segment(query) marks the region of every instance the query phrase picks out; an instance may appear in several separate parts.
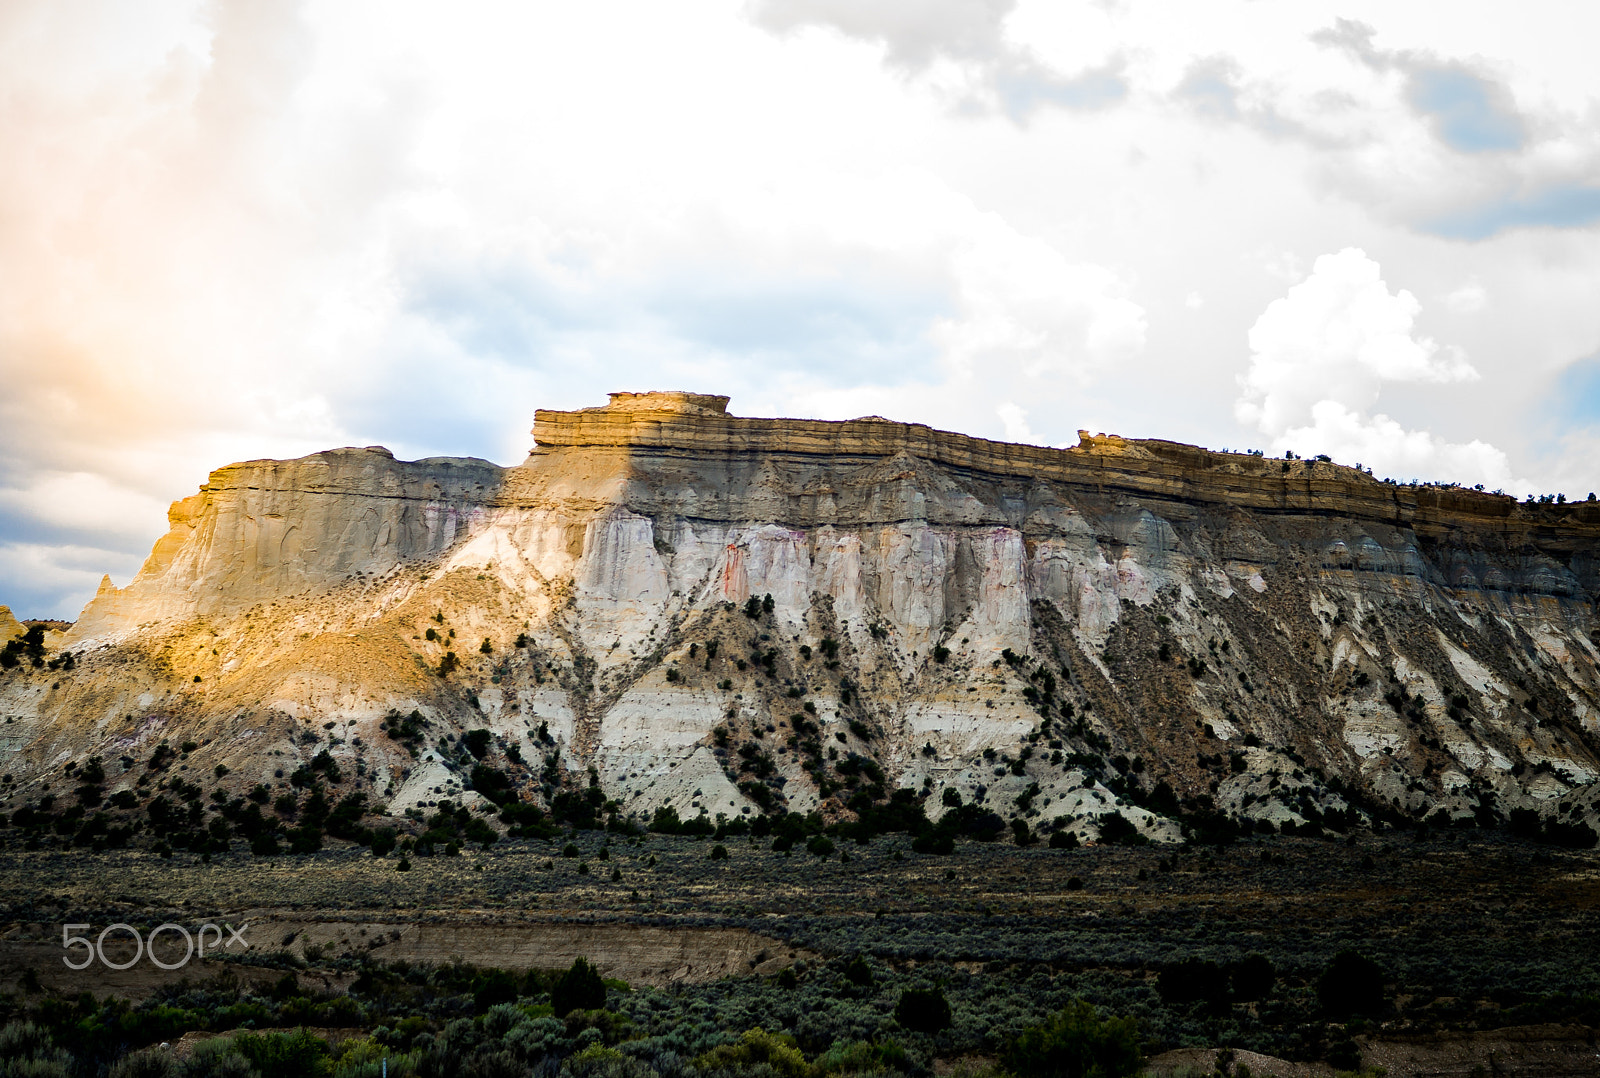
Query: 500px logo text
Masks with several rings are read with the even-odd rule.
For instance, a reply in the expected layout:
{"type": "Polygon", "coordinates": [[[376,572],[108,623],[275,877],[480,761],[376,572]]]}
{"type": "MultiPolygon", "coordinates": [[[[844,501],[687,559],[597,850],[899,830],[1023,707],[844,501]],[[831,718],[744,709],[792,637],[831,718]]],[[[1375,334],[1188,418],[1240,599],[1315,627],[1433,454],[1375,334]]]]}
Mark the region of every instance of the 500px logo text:
{"type": "MultiPolygon", "coordinates": [[[[223,926],[209,923],[200,925],[193,936],[184,926],[173,923],[162,924],[149,931],[148,937],[141,936],[138,930],[125,923],[112,924],[103,929],[93,941],[87,936],[72,934],[78,930],[93,930],[91,924],[67,924],[63,926],[63,947],[70,952],[76,946],[82,946],[86,951],[81,962],[74,963],[71,953],[63,956],[63,963],[72,970],[84,970],[97,959],[109,969],[123,970],[131,967],[147,954],[151,963],[164,970],[174,970],[184,967],[195,955],[203,959],[208,941],[208,932],[214,934],[211,943],[213,951],[219,947],[225,950],[236,943],[248,951],[249,945],[243,935],[249,924],[236,928],[225,921],[223,926]],[[115,962],[106,956],[105,947],[108,936],[119,931],[131,935],[134,946],[133,956],[124,962],[115,962]],[[155,953],[155,945],[158,938],[166,934],[174,945],[180,937],[185,948],[182,958],[174,962],[165,961],[155,953]],[[224,943],[224,927],[230,935],[224,943]]],[[[127,942],[118,936],[112,938],[112,943],[127,942]]]]}

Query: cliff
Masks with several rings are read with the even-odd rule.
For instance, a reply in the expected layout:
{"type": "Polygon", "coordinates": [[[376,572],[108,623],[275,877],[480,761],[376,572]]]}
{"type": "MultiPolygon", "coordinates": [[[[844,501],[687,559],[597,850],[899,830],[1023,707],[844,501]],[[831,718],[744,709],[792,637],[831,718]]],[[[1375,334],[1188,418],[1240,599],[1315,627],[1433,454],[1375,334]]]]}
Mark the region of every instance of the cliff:
{"type": "Polygon", "coordinates": [[[486,757],[530,803],[545,806],[593,778],[614,812],[646,817],[660,807],[734,817],[782,807],[846,820],[904,788],[933,817],[959,801],[1042,831],[1094,837],[1112,812],[1159,841],[1218,813],[1254,829],[1499,823],[1521,808],[1561,824],[1594,819],[1600,744],[1593,599],[1600,593],[1600,505],[1526,505],[1474,490],[1393,485],[1327,462],[1272,459],[1086,433],[1068,450],[998,443],[879,418],[826,422],[729,416],[725,396],[615,393],[607,407],[536,414],[533,451],[516,468],[445,457],[406,463],[375,447],[228,466],[170,512],[171,527],[129,588],[104,586],[58,651],[75,656],[71,674],[16,671],[0,683],[18,797],[85,754],[136,760],[162,739],[196,740],[195,764],[224,764],[236,783],[282,784],[284,771],[324,750],[391,809],[476,796],[461,732],[484,727],[496,738],[486,757]]]}

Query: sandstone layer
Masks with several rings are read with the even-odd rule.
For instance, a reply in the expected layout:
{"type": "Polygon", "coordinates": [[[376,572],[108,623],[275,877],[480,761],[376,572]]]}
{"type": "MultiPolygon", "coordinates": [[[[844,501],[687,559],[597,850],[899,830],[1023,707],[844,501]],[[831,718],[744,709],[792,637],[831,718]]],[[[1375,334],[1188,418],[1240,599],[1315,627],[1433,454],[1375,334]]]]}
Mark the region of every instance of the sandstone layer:
{"type": "Polygon", "coordinates": [[[721,396],[616,393],[607,407],[537,414],[530,457],[512,469],[455,457],[403,462],[377,447],[228,466],[170,511],[171,528],[127,589],[106,584],[53,655],[73,655],[71,670],[21,667],[0,679],[11,803],[34,797],[70,763],[98,754],[127,788],[158,743],[197,742],[184,767],[272,787],[321,750],[391,810],[474,797],[461,732],[484,727],[496,737],[488,757],[536,804],[594,780],[620,812],[749,815],[764,805],[846,818],[876,780],[913,791],[930,817],[955,800],[1089,839],[1115,811],[1155,841],[1177,839],[1181,820],[1216,812],[1271,828],[1502,821],[1521,808],[1562,824],[1595,819],[1600,746],[1594,600],[1600,593],[1600,505],[1528,505],[1474,490],[1396,485],[1324,461],[1280,460],[1087,433],[1069,450],[1010,445],[879,419],[831,422],[731,417],[721,396]],[[391,731],[417,712],[409,749],[391,731]]]}

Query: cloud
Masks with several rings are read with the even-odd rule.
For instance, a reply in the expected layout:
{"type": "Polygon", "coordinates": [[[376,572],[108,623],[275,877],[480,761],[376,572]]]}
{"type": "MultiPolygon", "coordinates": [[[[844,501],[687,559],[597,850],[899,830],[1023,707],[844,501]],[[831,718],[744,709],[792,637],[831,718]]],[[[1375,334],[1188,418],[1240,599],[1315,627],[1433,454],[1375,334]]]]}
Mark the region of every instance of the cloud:
{"type": "Polygon", "coordinates": [[[1346,52],[1358,61],[1378,71],[1396,71],[1404,75],[1406,99],[1415,110],[1430,121],[1437,137],[1452,149],[1465,153],[1521,149],[1526,136],[1525,123],[1505,86],[1459,62],[1446,62],[1420,50],[1382,50],[1374,44],[1375,30],[1367,25],[1341,18],[1332,27],[1312,34],[1314,42],[1346,52]]]}
{"type": "Polygon", "coordinates": [[[909,75],[920,75],[944,63],[970,73],[972,81],[959,96],[967,106],[995,107],[1019,123],[1043,104],[1082,110],[1100,109],[1124,100],[1128,92],[1123,60],[1114,54],[1071,75],[1057,71],[1009,39],[1004,26],[1016,7],[1016,0],[877,0],[871,4],[846,0],[753,0],[749,9],[751,22],[773,33],[786,34],[809,28],[826,28],[849,38],[883,47],[885,64],[909,75]]]}
{"type": "Polygon", "coordinates": [[[1385,414],[1368,415],[1386,383],[1447,384],[1474,381],[1480,376],[1458,349],[1442,347],[1414,330],[1421,303],[1406,289],[1391,294],[1377,263],[1357,248],[1318,257],[1309,276],[1267,307],[1249,331],[1251,366],[1240,379],[1242,393],[1234,406],[1237,420],[1271,437],[1275,450],[1294,449],[1303,454],[1328,453],[1347,463],[1357,460],[1392,475],[1508,485],[1512,480],[1506,454],[1480,440],[1464,445],[1444,443],[1426,431],[1409,431],[1385,414]]]}
{"type": "Polygon", "coordinates": [[[1342,463],[1363,463],[1381,474],[1403,480],[1418,479],[1483,485],[1490,489],[1521,490],[1522,485],[1513,475],[1507,454],[1490,444],[1477,439],[1465,444],[1447,443],[1427,431],[1409,430],[1385,414],[1362,415],[1333,400],[1320,400],[1310,408],[1310,423],[1281,431],[1273,441],[1275,450],[1293,448],[1305,457],[1324,452],[1342,463]]]}
{"type": "Polygon", "coordinates": [[[1035,437],[1027,424],[1027,411],[1013,402],[1006,401],[996,407],[995,412],[1002,420],[1006,440],[1019,443],[1031,443],[1035,437]]]}
{"type": "Polygon", "coordinates": [[[1186,102],[1201,116],[1209,119],[1230,121],[1240,119],[1238,82],[1242,74],[1241,67],[1235,59],[1227,56],[1215,56],[1197,60],[1190,64],[1182,80],[1173,90],[1174,96],[1186,102]]]}
{"type": "Polygon", "coordinates": [[[1244,392],[1236,409],[1238,419],[1267,433],[1279,433],[1309,413],[1316,401],[1335,400],[1352,409],[1363,409],[1375,402],[1384,381],[1439,383],[1473,380],[1479,376],[1457,349],[1441,349],[1434,341],[1412,335],[1420,304],[1409,291],[1389,292],[1377,263],[1356,247],[1317,258],[1310,276],[1269,305],[1250,330],[1251,366],[1240,382],[1244,392]]]}
{"type": "Polygon", "coordinates": [[[1474,280],[1466,283],[1450,292],[1445,298],[1446,305],[1453,311],[1463,314],[1476,313],[1487,305],[1487,291],[1481,283],[1474,280]]]}
{"type": "Polygon", "coordinates": [[[1523,107],[1512,90],[1513,65],[1442,55],[1431,48],[1381,48],[1374,27],[1343,18],[1308,35],[1313,45],[1354,62],[1342,73],[1304,64],[1316,77],[1244,71],[1230,56],[1196,59],[1172,93],[1206,118],[1246,125],[1270,137],[1289,136],[1315,149],[1314,172],[1326,186],[1379,215],[1430,235],[1479,243],[1511,230],[1587,228],[1600,221],[1600,188],[1590,178],[1600,170],[1600,138],[1587,116],[1592,101],[1573,110],[1546,100],[1523,107]]]}
{"type": "Polygon", "coordinates": [[[882,0],[866,4],[843,0],[759,0],[750,6],[752,21],[769,30],[781,33],[814,26],[827,26],[849,37],[884,45],[886,63],[911,71],[920,71],[942,58],[989,63],[1006,51],[1001,26],[1015,6],[1015,0],[882,0]]]}

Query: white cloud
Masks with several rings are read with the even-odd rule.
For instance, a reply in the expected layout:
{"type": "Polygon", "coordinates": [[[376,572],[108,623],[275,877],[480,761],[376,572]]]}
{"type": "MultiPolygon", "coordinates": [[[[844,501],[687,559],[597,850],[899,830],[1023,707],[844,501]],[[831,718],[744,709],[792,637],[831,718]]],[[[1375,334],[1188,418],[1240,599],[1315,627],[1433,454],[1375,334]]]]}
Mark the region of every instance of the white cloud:
{"type": "Polygon", "coordinates": [[[1311,407],[1310,423],[1280,432],[1272,444],[1278,450],[1293,448],[1305,457],[1324,452],[1342,463],[1362,463],[1381,474],[1403,480],[1416,479],[1459,482],[1521,493],[1526,485],[1514,477],[1506,454],[1492,445],[1476,439],[1466,444],[1449,444],[1426,431],[1408,430],[1384,413],[1366,417],[1333,400],[1322,400],[1311,407]]]}
{"type": "Polygon", "coordinates": [[[1240,382],[1244,392],[1235,408],[1239,421],[1267,433],[1278,433],[1309,414],[1312,404],[1333,399],[1352,409],[1363,409],[1376,401],[1383,381],[1448,383],[1479,377],[1459,349],[1442,349],[1430,339],[1414,336],[1412,329],[1421,305],[1408,290],[1390,293],[1377,264],[1355,247],[1317,258],[1310,276],[1269,305],[1250,330],[1251,366],[1240,382]]]}
{"type": "Polygon", "coordinates": [[[782,35],[809,28],[825,28],[855,40],[883,46],[885,63],[901,72],[923,75],[963,108],[996,109],[1020,121],[1044,104],[1080,109],[1099,109],[1124,99],[1127,89],[1120,52],[1104,17],[1065,18],[1032,4],[1019,13],[1015,0],[875,0],[871,4],[847,0],[753,0],[748,9],[755,24],[782,35]],[[1092,54],[1083,54],[1083,43],[1098,38],[1092,54]],[[1067,61],[1062,67],[1040,58],[1041,51],[1055,61],[1067,61]]]}
{"type": "Polygon", "coordinates": [[[1348,444],[1369,464],[1390,443],[1399,470],[1493,468],[1483,456],[1448,457],[1489,429],[1521,473],[1588,491],[1587,456],[1561,455],[1551,381],[1600,341],[1600,249],[1586,228],[1600,129],[1586,38],[1466,9],[1446,21],[1401,4],[1348,10],[1376,27],[1367,47],[1412,60],[1380,67],[1311,39],[1331,22],[1324,8],[1217,0],[1178,5],[989,0],[719,0],[694,6],[611,0],[578,5],[424,4],[411,0],[264,5],[235,0],[11,0],[0,12],[0,345],[0,577],[58,589],[28,608],[71,616],[99,574],[30,574],[21,543],[115,553],[135,566],[162,529],[158,509],[228,461],[383,441],[403,457],[457,452],[520,460],[532,409],[597,404],[606,390],[678,385],[731,393],[741,414],[886,415],[984,435],[1061,443],[1079,428],[1236,445],[1235,396],[1270,437],[1348,444]],[[1418,297],[1329,272],[1301,292],[1312,255],[1357,240],[1418,297]],[[1261,362],[1242,391],[1234,381],[1239,340],[1259,319],[1261,362]],[[1466,239],[1445,244],[1419,231],[1435,216],[1466,239]],[[1352,333],[1364,342],[1349,361],[1329,358],[1352,333]],[[1519,138],[1494,140],[1514,106],[1519,138]],[[1481,300],[1496,317],[1456,318],[1481,300]],[[1288,313],[1260,318],[1282,296],[1288,313]]]}
{"type": "Polygon", "coordinates": [[[1239,382],[1243,391],[1235,406],[1237,420],[1271,437],[1274,450],[1293,449],[1304,455],[1327,453],[1347,463],[1361,462],[1395,477],[1432,479],[1506,487],[1514,484],[1505,453],[1477,439],[1465,445],[1445,443],[1428,432],[1408,430],[1385,414],[1368,415],[1386,382],[1438,384],[1469,382],[1480,378],[1463,353],[1416,334],[1414,325],[1422,306],[1409,291],[1390,292],[1377,263],[1356,247],[1318,257],[1309,276],[1267,307],[1248,333],[1252,363],[1239,382]]]}
{"type": "Polygon", "coordinates": [[[1476,281],[1471,281],[1451,291],[1445,298],[1446,305],[1455,312],[1464,314],[1477,312],[1483,309],[1487,302],[1487,292],[1484,286],[1476,281]]]}
{"type": "Polygon", "coordinates": [[[1021,443],[1030,443],[1034,436],[1027,423],[1027,411],[1013,402],[1005,401],[994,409],[1000,417],[1004,426],[1006,440],[1021,443]]]}

